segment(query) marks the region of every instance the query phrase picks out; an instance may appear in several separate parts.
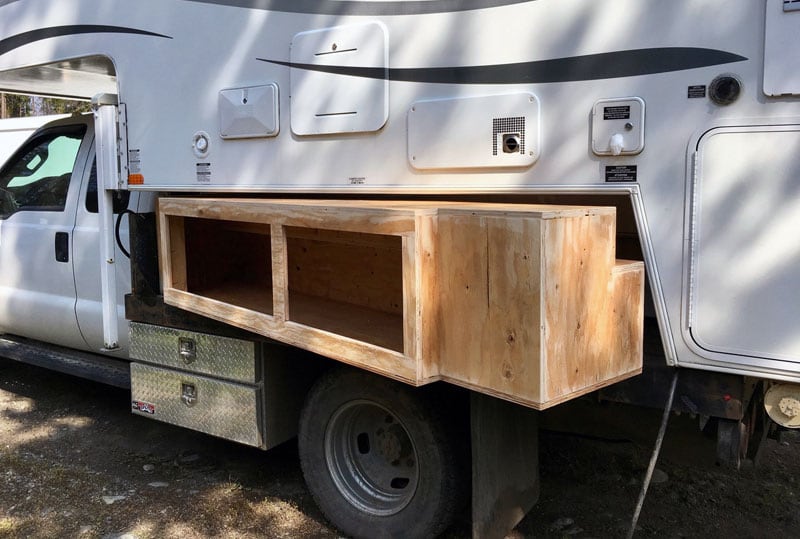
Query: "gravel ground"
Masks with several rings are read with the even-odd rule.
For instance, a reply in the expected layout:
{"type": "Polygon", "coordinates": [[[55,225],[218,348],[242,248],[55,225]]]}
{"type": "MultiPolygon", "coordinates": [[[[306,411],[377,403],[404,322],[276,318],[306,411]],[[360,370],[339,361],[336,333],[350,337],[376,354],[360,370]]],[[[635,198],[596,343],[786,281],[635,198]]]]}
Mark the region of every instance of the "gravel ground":
{"type": "MultiPolygon", "coordinates": [[[[129,414],[128,392],[0,359],[0,537],[160,538],[215,537],[237,538],[338,537],[315,506],[302,480],[295,445],[290,442],[266,453],[129,414]]],[[[686,432],[695,428],[696,420],[684,416],[673,419],[656,476],[639,523],[638,537],[800,537],[800,438],[792,432],[781,441],[768,440],[759,467],[747,466],[737,473],[713,466],[713,443],[686,432]]],[[[603,440],[544,432],[541,438],[542,492],[540,502],[514,533],[513,537],[624,537],[650,451],[646,443],[603,440]]],[[[646,439],[658,428],[658,413],[636,418],[646,439]]],[[[467,510],[446,536],[456,538],[470,535],[467,510]]]]}

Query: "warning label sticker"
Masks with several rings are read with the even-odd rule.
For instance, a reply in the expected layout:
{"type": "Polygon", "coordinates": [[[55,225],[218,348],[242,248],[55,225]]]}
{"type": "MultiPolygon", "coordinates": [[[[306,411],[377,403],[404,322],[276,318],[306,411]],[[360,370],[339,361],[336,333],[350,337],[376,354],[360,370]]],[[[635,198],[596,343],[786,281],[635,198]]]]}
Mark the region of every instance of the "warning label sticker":
{"type": "Polygon", "coordinates": [[[196,178],[198,183],[211,183],[211,163],[196,163],[196,178]]]}
{"type": "Polygon", "coordinates": [[[687,97],[690,99],[695,98],[706,98],[706,85],[694,85],[688,87],[687,97]]]}
{"type": "Polygon", "coordinates": [[[603,120],[617,120],[630,119],[631,107],[626,105],[627,106],[614,106],[604,107],[603,120]]]}
{"type": "Polygon", "coordinates": [[[620,166],[605,166],[605,182],[637,182],[637,165],[622,165],[620,166]]]}
{"type": "Polygon", "coordinates": [[[141,173],[141,149],[130,149],[128,152],[128,166],[130,174],[137,174],[141,173]]]}

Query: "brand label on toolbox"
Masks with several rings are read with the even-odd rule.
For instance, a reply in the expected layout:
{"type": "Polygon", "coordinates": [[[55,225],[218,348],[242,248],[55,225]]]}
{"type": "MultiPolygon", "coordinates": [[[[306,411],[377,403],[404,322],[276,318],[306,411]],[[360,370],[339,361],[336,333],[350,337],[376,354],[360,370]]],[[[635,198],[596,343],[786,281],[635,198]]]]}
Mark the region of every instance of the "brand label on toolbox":
{"type": "Polygon", "coordinates": [[[132,410],[153,415],[155,415],[155,404],[149,403],[142,401],[132,400],[132,410]]]}

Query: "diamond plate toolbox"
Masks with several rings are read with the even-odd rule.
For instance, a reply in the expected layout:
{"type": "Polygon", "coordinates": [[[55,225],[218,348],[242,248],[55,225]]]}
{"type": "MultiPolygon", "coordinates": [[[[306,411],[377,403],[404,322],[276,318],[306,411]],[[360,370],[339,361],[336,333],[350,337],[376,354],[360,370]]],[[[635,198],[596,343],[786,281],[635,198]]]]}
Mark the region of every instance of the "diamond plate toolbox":
{"type": "Polygon", "coordinates": [[[135,360],[163,366],[252,384],[260,381],[256,363],[257,345],[253,342],[158,326],[132,322],[130,326],[130,357],[135,360]]]}
{"type": "Polygon", "coordinates": [[[261,397],[259,388],[137,363],[131,363],[131,392],[133,413],[252,446],[262,446],[260,403],[261,397]]]}

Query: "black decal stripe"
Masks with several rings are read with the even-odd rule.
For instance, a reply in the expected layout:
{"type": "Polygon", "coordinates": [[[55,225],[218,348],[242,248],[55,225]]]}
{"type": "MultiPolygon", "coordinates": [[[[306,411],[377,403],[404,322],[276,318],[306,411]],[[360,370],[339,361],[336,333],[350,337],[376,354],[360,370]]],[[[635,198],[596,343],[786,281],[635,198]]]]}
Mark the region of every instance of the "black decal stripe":
{"type": "Polygon", "coordinates": [[[719,65],[748,60],[742,56],[718,50],[697,48],[658,48],[622,51],[548,60],[498,65],[426,68],[386,68],[334,66],[311,64],[302,64],[258,58],[262,61],[294,68],[356,77],[411,82],[453,84],[511,84],[550,83],[606,79],[662,73],[719,65]]]}
{"type": "Polygon", "coordinates": [[[398,1],[310,0],[187,0],[193,2],[252,9],[280,12],[324,15],[379,16],[412,15],[469,11],[531,2],[536,0],[412,0],[398,1]]]}
{"type": "Polygon", "coordinates": [[[102,33],[116,33],[141,35],[171,39],[171,37],[164,35],[138,29],[115,26],[97,25],[69,25],[44,28],[30,31],[19,34],[0,40],[0,55],[25,45],[35,42],[50,38],[72,35],[102,33]]]}

